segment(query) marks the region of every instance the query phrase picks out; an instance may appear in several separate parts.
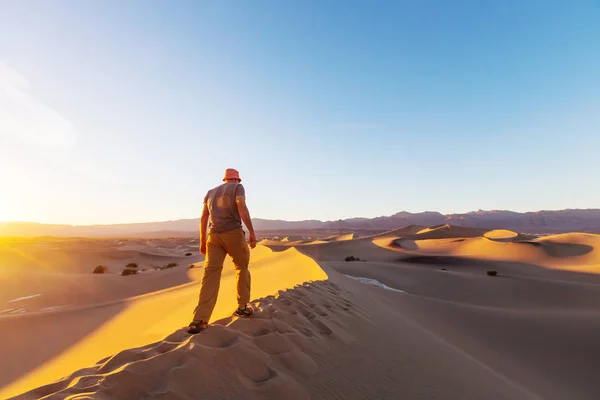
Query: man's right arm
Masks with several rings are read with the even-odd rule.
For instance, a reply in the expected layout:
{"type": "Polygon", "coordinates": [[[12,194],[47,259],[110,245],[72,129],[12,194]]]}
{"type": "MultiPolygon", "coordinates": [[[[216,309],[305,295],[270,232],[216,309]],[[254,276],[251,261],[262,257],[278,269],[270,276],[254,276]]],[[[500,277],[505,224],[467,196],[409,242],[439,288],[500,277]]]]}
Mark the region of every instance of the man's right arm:
{"type": "Polygon", "coordinates": [[[256,238],[254,229],[252,223],[250,214],[245,201],[245,196],[236,196],[236,202],[239,213],[242,220],[248,229],[250,238],[250,247],[253,248],[256,246],[256,238]]]}

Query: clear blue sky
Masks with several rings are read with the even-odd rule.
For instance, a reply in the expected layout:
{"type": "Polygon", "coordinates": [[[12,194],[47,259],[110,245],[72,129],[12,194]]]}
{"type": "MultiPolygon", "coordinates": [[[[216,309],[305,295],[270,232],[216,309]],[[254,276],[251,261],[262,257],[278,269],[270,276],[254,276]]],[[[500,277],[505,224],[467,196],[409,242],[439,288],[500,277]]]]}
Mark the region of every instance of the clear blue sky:
{"type": "Polygon", "coordinates": [[[455,212],[483,209],[533,210],[600,207],[600,2],[596,0],[566,1],[531,0],[413,1],[55,1],[4,0],[0,2],[0,219],[76,224],[150,221],[198,217],[205,191],[218,184],[225,167],[240,169],[253,217],[296,220],[388,215],[401,210],[455,212]]]}

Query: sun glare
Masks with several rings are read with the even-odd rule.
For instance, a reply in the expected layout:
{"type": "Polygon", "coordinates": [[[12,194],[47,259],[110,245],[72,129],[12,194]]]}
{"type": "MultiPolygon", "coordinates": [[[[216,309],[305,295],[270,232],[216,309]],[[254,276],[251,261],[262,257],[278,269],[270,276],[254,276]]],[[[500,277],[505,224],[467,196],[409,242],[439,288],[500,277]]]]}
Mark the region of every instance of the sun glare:
{"type": "Polygon", "coordinates": [[[0,198],[0,223],[2,222],[6,222],[15,221],[16,219],[16,210],[12,207],[9,205],[7,200],[1,197],[0,198]]]}

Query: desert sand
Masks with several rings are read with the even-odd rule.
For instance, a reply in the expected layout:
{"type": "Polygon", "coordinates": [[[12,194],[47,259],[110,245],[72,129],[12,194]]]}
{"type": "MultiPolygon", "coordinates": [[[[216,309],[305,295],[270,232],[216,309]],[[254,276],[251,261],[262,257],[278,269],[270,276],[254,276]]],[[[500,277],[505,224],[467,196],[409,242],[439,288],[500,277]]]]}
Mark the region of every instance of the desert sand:
{"type": "Polygon", "coordinates": [[[230,316],[235,307],[234,270],[229,260],[225,266],[219,299],[209,329],[193,337],[184,332],[198,295],[203,257],[197,253],[197,240],[74,240],[58,243],[54,240],[0,241],[0,260],[3,264],[0,303],[0,353],[5,361],[0,368],[0,398],[47,399],[423,399],[600,399],[596,373],[600,368],[600,347],[596,344],[600,329],[600,236],[577,233],[537,237],[501,230],[494,231],[443,225],[434,227],[410,226],[375,236],[359,237],[349,236],[316,238],[290,237],[285,240],[264,240],[251,254],[252,294],[257,312],[251,319],[240,319],[230,316]],[[120,270],[130,261],[149,271],[131,276],[120,276],[120,270]],[[108,264],[109,274],[98,275],[90,273],[96,264],[108,264]],[[177,262],[179,267],[151,271],[151,266],[177,262]],[[361,261],[344,262],[349,255],[361,261]],[[497,276],[487,276],[489,270],[497,271],[497,276]]]}

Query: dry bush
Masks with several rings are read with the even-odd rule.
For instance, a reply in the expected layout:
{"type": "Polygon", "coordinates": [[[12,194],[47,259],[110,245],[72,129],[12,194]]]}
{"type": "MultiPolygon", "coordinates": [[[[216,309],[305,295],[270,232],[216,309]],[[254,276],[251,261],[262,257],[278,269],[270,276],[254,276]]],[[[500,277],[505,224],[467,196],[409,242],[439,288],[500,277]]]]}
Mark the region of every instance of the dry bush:
{"type": "Polygon", "coordinates": [[[102,265],[98,265],[93,271],[94,274],[101,274],[105,273],[108,269],[106,266],[102,265]]]}
{"type": "Polygon", "coordinates": [[[137,269],[131,268],[124,268],[121,274],[123,276],[134,275],[138,273],[137,269]]]}

